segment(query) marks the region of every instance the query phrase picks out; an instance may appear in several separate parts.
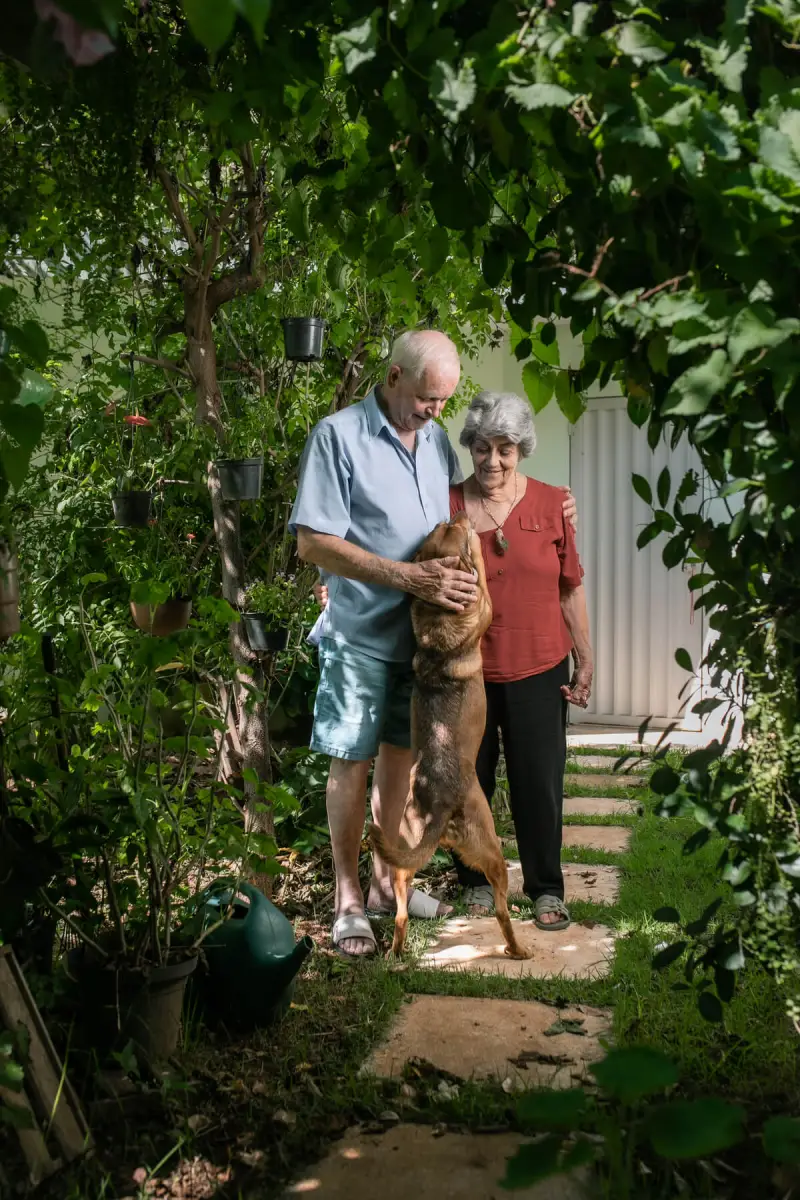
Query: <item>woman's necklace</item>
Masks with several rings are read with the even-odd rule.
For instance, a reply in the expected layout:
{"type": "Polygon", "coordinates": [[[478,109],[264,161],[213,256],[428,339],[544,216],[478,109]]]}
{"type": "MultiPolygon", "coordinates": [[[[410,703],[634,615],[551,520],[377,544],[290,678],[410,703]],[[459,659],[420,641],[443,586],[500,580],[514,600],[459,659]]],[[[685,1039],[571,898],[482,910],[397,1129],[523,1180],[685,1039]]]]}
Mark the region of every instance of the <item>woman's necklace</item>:
{"type": "Polygon", "coordinates": [[[495,543],[497,551],[501,556],[508,550],[509,544],[504,534],[503,526],[507,520],[517,503],[518,485],[518,477],[515,473],[515,488],[514,497],[510,505],[503,522],[498,522],[489,509],[482,493],[480,495],[481,503],[486,513],[496,526],[495,537],[495,543]]]}

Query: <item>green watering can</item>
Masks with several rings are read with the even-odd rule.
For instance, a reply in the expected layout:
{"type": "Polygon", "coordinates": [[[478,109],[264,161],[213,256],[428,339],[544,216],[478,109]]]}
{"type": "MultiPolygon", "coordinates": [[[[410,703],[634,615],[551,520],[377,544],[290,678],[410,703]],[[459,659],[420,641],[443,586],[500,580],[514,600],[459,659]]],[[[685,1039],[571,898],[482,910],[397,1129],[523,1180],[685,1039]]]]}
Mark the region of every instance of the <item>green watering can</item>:
{"type": "Polygon", "coordinates": [[[313,948],[314,942],[307,935],[296,943],[291,923],[260,890],[246,882],[239,882],[231,905],[233,890],[229,885],[220,891],[220,883],[212,884],[200,911],[201,929],[219,925],[203,939],[200,947],[206,958],[207,968],[203,989],[207,1002],[225,1021],[240,1027],[262,1026],[278,1019],[290,1008],[297,973],[313,948]],[[247,898],[248,904],[241,900],[239,892],[247,898]]]}

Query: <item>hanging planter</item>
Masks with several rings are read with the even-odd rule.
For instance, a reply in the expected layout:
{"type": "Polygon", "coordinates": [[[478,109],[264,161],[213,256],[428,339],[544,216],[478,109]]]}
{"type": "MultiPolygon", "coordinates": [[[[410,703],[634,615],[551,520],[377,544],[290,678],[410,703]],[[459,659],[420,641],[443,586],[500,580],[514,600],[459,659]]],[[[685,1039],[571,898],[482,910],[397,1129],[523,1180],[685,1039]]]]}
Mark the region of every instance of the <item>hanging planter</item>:
{"type": "Polygon", "coordinates": [[[309,362],[321,360],[323,353],[323,337],[328,324],[324,319],[315,317],[291,317],[282,319],[286,360],[300,362],[309,362]]]}
{"type": "Polygon", "coordinates": [[[288,641],[288,631],[285,627],[276,629],[267,627],[271,619],[267,613],[242,613],[241,618],[250,648],[254,651],[260,653],[275,653],[285,649],[288,641]]]}
{"type": "Polygon", "coordinates": [[[171,599],[160,604],[153,605],[131,601],[130,608],[134,624],[143,632],[159,637],[165,637],[187,629],[192,611],[192,603],[190,599],[183,597],[171,599]]]}
{"type": "Polygon", "coordinates": [[[215,464],[219,476],[222,495],[225,500],[257,500],[261,494],[263,479],[263,455],[254,458],[217,460],[215,464]]]}
{"type": "Polygon", "coordinates": [[[7,541],[0,541],[0,641],[5,641],[20,630],[18,561],[15,553],[7,541]]]}
{"type": "Polygon", "coordinates": [[[116,494],[112,499],[113,511],[116,524],[121,527],[144,528],[148,525],[151,510],[152,492],[148,490],[133,490],[116,494]]]}

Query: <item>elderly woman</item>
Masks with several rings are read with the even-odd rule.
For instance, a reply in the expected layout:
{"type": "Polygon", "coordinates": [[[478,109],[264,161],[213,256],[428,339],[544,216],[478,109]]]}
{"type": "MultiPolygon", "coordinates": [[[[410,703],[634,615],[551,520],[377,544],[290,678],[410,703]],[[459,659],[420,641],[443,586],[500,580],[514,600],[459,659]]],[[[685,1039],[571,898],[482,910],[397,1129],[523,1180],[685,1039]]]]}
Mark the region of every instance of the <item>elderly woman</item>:
{"type": "MultiPolygon", "coordinates": [[[[513,393],[481,392],[471,402],[460,439],[471,455],[475,472],[463,483],[450,487],[451,516],[464,508],[480,537],[494,616],[482,647],[487,706],[487,725],[477,761],[477,777],[490,804],[494,793],[501,734],[525,894],[533,901],[536,925],[547,931],[569,926],[561,864],[563,778],[566,755],[566,703],[587,707],[594,669],[586,602],[573,530],[562,511],[563,492],[520,473],[518,464],[535,450],[536,439],[530,404],[513,393]],[[576,663],[572,674],[569,668],[570,651],[576,663]]],[[[456,859],[457,875],[473,913],[493,906],[492,889],[485,877],[456,859]]]]}

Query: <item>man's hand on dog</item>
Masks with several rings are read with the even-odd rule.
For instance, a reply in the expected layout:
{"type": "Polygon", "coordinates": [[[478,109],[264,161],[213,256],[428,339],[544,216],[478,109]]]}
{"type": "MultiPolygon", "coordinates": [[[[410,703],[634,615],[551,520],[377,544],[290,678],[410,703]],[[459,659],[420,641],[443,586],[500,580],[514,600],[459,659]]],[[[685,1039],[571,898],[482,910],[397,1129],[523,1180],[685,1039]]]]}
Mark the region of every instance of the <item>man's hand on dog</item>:
{"type": "MultiPolygon", "coordinates": [[[[460,561],[456,556],[408,565],[410,577],[408,591],[416,597],[453,611],[460,612],[478,600],[477,574],[467,574],[458,568],[460,561]]],[[[317,582],[312,589],[320,608],[326,608],[328,601],[328,588],[323,582],[317,582]]]]}
{"type": "Polygon", "coordinates": [[[406,589],[415,597],[459,613],[476,602],[478,598],[477,573],[465,573],[458,568],[461,560],[456,556],[409,564],[409,580],[406,589]]]}

